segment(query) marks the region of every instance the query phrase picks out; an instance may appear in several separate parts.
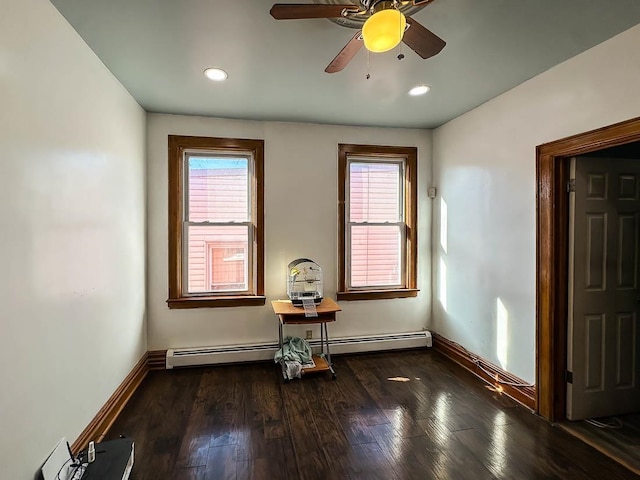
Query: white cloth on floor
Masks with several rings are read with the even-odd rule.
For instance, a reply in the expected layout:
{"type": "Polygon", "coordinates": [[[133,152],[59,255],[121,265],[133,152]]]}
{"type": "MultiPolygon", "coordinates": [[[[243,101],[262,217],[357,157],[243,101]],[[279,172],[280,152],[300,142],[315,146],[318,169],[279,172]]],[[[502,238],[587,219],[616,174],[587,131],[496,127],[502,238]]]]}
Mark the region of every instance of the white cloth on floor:
{"type": "Polygon", "coordinates": [[[295,378],[301,378],[302,368],[302,364],[297,361],[293,361],[283,360],[284,366],[284,374],[288,380],[295,378]]]}

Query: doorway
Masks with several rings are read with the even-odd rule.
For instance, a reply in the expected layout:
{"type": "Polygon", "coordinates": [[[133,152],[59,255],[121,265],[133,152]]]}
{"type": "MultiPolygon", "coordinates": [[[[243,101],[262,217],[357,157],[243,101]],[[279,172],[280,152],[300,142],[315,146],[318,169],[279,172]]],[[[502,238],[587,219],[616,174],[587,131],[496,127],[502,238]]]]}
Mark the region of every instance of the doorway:
{"type": "Polygon", "coordinates": [[[566,383],[567,391],[567,418],[574,421],[640,412],[640,386],[638,382],[640,340],[638,322],[640,311],[640,292],[638,264],[640,243],[638,239],[640,212],[640,146],[635,142],[573,157],[570,162],[569,201],[570,205],[569,226],[568,346],[566,383]]]}
{"type": "Polygon", "coordinates": [[[537,413],[554,422],[566,422],[567,396],[566,380],[567,370],[567,320],[569,304],[568,278],[569,260],[569,197],[567,192],[570,158],[589,154],[613,147],[634,148],[633,143],[640,141],[640,117],[632,120],[553,142],[538,146],[536,168],[538,190],[536,218],[537,226],[537,297],[536,301],[537,391],[537,413]]]}

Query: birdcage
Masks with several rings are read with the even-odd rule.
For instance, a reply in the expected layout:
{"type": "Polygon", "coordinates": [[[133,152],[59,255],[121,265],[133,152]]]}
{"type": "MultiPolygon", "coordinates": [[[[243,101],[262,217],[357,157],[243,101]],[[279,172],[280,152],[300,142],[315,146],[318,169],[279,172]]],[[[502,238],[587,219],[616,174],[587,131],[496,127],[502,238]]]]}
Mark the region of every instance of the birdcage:
{"type": "Polygon", "coordinates": [[[311,260],[306,258],[300,258],[290,262],[287,268],[287,295],[294,305],[302,305],[304,300],[311,300],[316,304],[321,302],[323,297],[323,278],[322,269],[318,264],[311,260]]]}

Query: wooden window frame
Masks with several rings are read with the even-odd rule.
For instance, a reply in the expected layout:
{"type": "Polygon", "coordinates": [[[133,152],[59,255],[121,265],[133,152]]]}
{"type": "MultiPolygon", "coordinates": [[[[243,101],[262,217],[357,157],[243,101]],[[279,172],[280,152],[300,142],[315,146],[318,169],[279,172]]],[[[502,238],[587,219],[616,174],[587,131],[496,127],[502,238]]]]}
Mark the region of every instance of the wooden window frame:
{"type": "Polygon", "coordinates": [[[338,149],[338,241],[339,271],[337,300],[369,300],[416,297],[419,291],[417,287],[417,207],[418,203],[417,192],[417,147],[402,147],[369,145],[339,144],[338,149]],[[346,209],[348,168],[350,157],[364,157],[382,160],[387,159],[394,160],[403,159],[405,163],[404,174],[404,212],[406,227],[405,243],[406,261],[404,267],[404,288],[391,288],[349,289],[347,279],[348,269],[346,264],[347,230],[347,213],[346,209]]]}
{"type": "Polygon", "coordinates": [[[167,303],[169,308],[200,308],[246,306],[260,306],[265,304],[264,287],[264,140],[168,135],[168,181],[169,189],[168,208],[168,262],[169,296],[167,303]],[[255,290],[248,294],[212,295],[186,295],[183,291],[183,260],[182,247],[183,243],[184,181],[183,159],[185,152],[191,150],[201,150],[205,151],[220,150],[242,154],[250,153],[254,163],[253,170],[252,199],[253,245],[255,260],[254,264],[255,290]]]}

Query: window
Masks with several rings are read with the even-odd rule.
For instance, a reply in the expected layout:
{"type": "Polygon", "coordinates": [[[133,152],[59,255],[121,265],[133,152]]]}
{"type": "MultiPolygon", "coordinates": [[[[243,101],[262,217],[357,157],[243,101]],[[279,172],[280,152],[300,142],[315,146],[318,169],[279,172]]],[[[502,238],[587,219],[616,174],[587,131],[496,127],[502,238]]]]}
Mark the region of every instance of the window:
{"type": "Polygon", "coordinates": [[[168,304],[170,308],[214,307],[249,305],[264,305],[263,242],[263,162],[264,142],[260,140],[249,140],[197,137],[169,136],[169,295],[168,304]]]}
{"type": "Polygon", "coordinates": [[[366,146],[340,144],[338,157],[339,167],[339,290],[337,296],[339,300],[379,299],[417,296],[417,150],[411,147],[366,146]]]}

